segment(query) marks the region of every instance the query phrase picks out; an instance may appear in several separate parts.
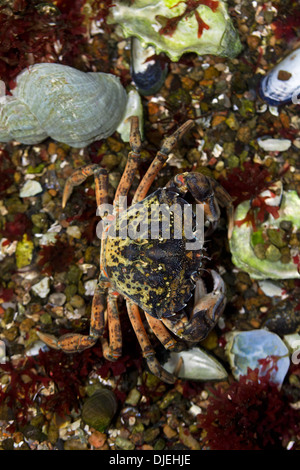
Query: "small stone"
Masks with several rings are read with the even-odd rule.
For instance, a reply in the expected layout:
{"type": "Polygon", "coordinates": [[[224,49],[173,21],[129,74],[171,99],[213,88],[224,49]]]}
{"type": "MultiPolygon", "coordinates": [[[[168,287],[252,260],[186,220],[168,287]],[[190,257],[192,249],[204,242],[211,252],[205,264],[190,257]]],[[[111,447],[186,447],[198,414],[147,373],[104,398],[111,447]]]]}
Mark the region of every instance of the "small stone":
{"type": "Polygon", "coordinates": [[[284,239],[285,235],[285,231],[282,229],[273,229],[269,228],[268,230],[267,228],[267,235],[271,243],[277,247],[277,248],[281,248],[287,245],[287,243],[284,239]]]}
{"type": "Polygon", "coordinates": [[[95,430],[91,435],[88,440],[89,444],[95,448],[97,449],[102,447],[105,443],[107,439],[107,438],[106,434],[95,430]]]}
{"type": "Polygon", "coordinates": [[[41,298],[46,298],[50,291],[50,279],[49,277],[45,277],[39,282],[32,286],[31,290],[33,291],[35,295],[39,296],[41,298]]]}
{"type": "Polygon", "coordinates": [[[172,429],[169,425],[170,424],[166,424],[165,426],[164,424],[163,431],[164,433],[167,438],[170,439],[174,438],[178,435],[177,434],[176,430],[172,429]]]}
{"type": "Polygon", "coordinates": [[[79,439],[73,438],[75,439],[70,439],[64,442],[64,450],[87,450],[87,444],[83,442],[79,439]]]}
{"type": "Polygon", "coordinates": [[[36,195],[42,192],[43,190],[42,186],[41,185],[38,181],[32,180],[28,180],[24,185],[21,190],[20,193],[20,197],[22,198],[27,197],[31,197],[36,195]]]}
{"type": "Polygon", "coordinates": [[[141,397],[141,393],[136,388],[132,388],[134,389],[131,389],[125,401],[125,403],[132,406],[136,406],[138,403],[141,397]]]}
{"type": "Polygon", "coordinates": [[[237,130],[239,128],[239,124],[234,113],[230,113],[227,119],[226,118],[226,123],[230,129],[235,130],[237,130]]]}
{"type": "Polygon", "coordinates": [[[21,332],[28,333],[30,330],[35,324],[35,323],[32,319],[28,318],[26,318],[20,323],[19,328],[21,332]]]}
{"type": "Polygon", "coordinates": [[[74,225],[75,226],[68,226],[67,230],[66,231],[68,235],[76,239],[80,239],[81,237],[81,232],[79,227],[74,225]]]}
{"type": "Polygon", "coordinates": [[[250,49],[252,50],[256,50],[260,44],[261,42],[261,38],[255,35],[251,35],[247,37],[247,43],[250,49]]]}
{"type": "Polygon", "coordinates": [[[40,320],[42,324],[48,325],[52,323],[52,318],[50,314],[49,313],[45,313],[41,315],[40,320]]]}
{"type": "Polygon", "coordinates": [[[160,433],[160,429],[156,427],[151,427],[153,428],[148,428],[144,433],[144,441],[149,444],[150,443],[151,443],[157,438],[160,433]]]}
{"type": "Polygon", "coordinates": [[[19,269],[29,265],[31,263],[34,246],[33,242],[32,242],[27,238],[27,234],[23,234],[23,240],[17,243],[15,257],[16,255],[16,264],[19,269]]]}
{"type": "Polygon", "coordinates": [[[238,157],[234,155],[232,155],[227,158],[227,164],[230,170],[231,169],[239,166],[240,161],[238,157]]]}
{"type": "Polygon", "coordinates": [[[279,249],[275,246],[271,244],[266,250],[265,254],[267,259],[270,261],[274,262],[278,261],[281,257],[281,254],[279,249]]]}
{"type": "Polygon", "coordinates": [[[123,450],[133,450],[135,449],[135,445],[132,442],[127,439],[123,438],[119,436],[116,437],[115,443],[117,447],[123,450]]]}
{"type": "Polygon", "coordinates": [[[182,443],[187,447],[192,450],[200,450],[201,448],[199,442],[193,437],[188,429],[182,426],[179,426],[179,438],[182,443]]]}
{"type": "Polygon", "coordinates": [[[98,281],[97,279],[93,279],[88,281],[87,280],[84,284],[84,288],[85,290],[84,294],[88,296],[93,296],[98,283],[98,281]]]}
{"type": "Polygon", "coordinates": [[[289,149],[291,145],[291,141],[288,139],[280,139],[264,138],[261,138],[257,139],[258,144],[263,150],[268,151],[274,151],[281,152],[285,151],[289,149]]]}
{"type": "Polygon", "coordinates": [[[246,126],[241,126],[238,130],[236,136],[238,140],[244,143],[249,143],[249,142],[251,139],[251,131],[250,127],[246,126]]]}
{"type": "Polygon", "coordinates": [[[5,338],[9,341],[14,341],[17,337],[19,333],[19,331],[18,327],[14,326],[11,327],[3,331],[3,334],[5,338]]]}
{"type": "Polygon", "coordinates": [[[74,295],[70,300],[70,305],[75,308],[82,308],[85,304],[85,303],[84,299],[80,296],[78,295],[74,295]]]}
{"type": "Polygon", "coordinates": [[[52,293],[49,297],[49,303],[51,303],[56,306],[63,306],[66,301],[66,295],[63,293],[52,293]]]}

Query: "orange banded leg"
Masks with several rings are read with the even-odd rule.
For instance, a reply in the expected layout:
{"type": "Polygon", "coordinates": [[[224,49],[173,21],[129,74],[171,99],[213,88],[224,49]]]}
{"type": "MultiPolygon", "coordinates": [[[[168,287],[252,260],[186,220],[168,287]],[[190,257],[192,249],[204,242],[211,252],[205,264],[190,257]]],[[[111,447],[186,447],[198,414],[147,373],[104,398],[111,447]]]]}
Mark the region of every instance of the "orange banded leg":
{"type": "MultiPolygon", "coordinates": [[[[62,201],[62,207],[65,208],[67,202],[72,193],[74,187],[79,185],[83,183],[88,177],[94,175],[95,177],[96,190],[98,186],[102,184],[99,182],[105,180],[107,177],[107,170],[103,169],[96,164],[91,164],[80,168],[74,171],[71,176],[67,180],[64,189],[62,201]]],[[[105,195],[105,197],[107,193],[107,189],[105,195]]],[[[98,202],[97,200],[97,205],[99,205],[98,202]]],[[[101,203],[105,201],[101,201],[101,203]]]]}
{"type": "Polygon", "coordinates": [[[125,169],[123,173],[115,194],[114,201],[114,207],[117,212],[122,209],[123,203],[122,198],[126,197],[131,186],[134,180],[138,167],[140,160],[141,142],[141,138],[139,130],[139,124],[138,117],[134,116],[131,119],[131,128],[129,142],[131,148],[131,152],[129,152],[128,158],[125,169]]]}
{"type": "Polygon", "coordinates": [[[142,179],[133,198],[132,205],[144,199],[146,196],[153,182],[161,169],[164,165],[167,159],[169,154],[178,142],[187,131],[193,126],[194,122],[190,120],[185,123],[179,128],[169,137],[165,139],[160,150],[157,154],[155,158],[147,171],[145,175],[142,179]]]}
{"type": "Polygon", "coordinates": [[[122,339],[121,328],[118,309],[117,300],[118,294],[111,290],[109,292],[107,304],[107,318],[109,334],[109,344],[106,338],[101,337],[101,342],[103,351],[103,355],[107,360],[114,361],[120,357],[122,353],[122,339]]]}
{"type": "Polygon", "coordinates": [[[128,299],[126,303],[129,317],[134,330],[142,350],[142,353],[147,362],[149,368],[152,373],[167,383],[174,383],[176,379],[175,377],[164,369],[162,367],[156,358],[155,353],[153,349],[141,319],[138,306],[128,299]]]}
{"type": "Polygon", "coordinates": [[[176,351],[181,350],[181,348],[178,344],[178,343],[173,337],[164,325],[161,320],[153,317],[145,312],[145,315],[148,323],[154,333],[165,348],[169,350],[176,351]]]}
{"type": "Polygon", "coordinates": [[[53,335],[48,334],[37,331],[39,338],[50,347],[55,349],[59,349],[67,353],[71,353],[80,352],[95,345],[98,339],[103,333],[105,325],[104,322],[104,298],[105,300],[104,292],[98,288],[95,293],[93,299],[91,315],[91,326],[89,335],[85,335],[74,333],[69,333],[57,338],[53,335]]]}

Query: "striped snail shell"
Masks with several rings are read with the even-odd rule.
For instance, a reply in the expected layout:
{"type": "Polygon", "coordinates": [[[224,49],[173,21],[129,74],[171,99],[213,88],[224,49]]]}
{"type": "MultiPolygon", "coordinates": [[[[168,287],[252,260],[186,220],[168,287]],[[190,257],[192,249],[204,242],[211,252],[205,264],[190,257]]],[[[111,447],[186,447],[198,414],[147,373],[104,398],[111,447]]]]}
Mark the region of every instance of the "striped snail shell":
{"type": "Polygon", "coordinates": [[[15,140],[21,143],[31,145],[39,143],[48,137],[74,147],[84,147],[97,140],[103,139],[113,134],[121,122],[125,112],[127,100],[127,94],[117,77],[111,74],[92,72],[85,73],[71,67],[52,63],[41,63],[30,66],[19,74],[16,80],[16,86],[12,91],[12,96],[0,97],[0,142],[7,142],[15,140]]]}
{"type": "Polygon", "coordinates": [[[82,418],[85,423],[97,430],[103,432],[107,428],[115,414],[117,409],[117,401],[114,394],[112,390],[108,389],[103,389],[97,391],[85,400],[82,410],[82,418]]]}

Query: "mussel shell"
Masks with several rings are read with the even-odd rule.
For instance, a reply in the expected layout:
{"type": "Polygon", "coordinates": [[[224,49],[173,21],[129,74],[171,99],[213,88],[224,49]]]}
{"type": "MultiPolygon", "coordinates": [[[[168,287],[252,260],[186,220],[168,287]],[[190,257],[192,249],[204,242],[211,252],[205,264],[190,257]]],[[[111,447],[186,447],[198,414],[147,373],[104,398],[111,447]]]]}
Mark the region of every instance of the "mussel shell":
{"type": "Polygon", "coordinates": [[[291,53],[271,70],[261,81],[259,92],[262,99],[272,106],[277,106],[289,103],[295,98],[297,100],[297,96],[300,92],[300,48],[291,53]]]}
{"type": "Polygon", "coordinates": [[[164,83],[168,71],[168,67],[166,63],[162,64],[162,62],[155,57],[148,61],[146,60],[156,54],[155,49],[151,46],[143,48],[138,38],[131,38],[131,76],[140,94],[146,96],[156,94],[164,83]]]}
{"type": "Polygon", "coordinates": [[[83,405],[81,414],[83,421],[91,427],[101,432],[102,432],[108,427],[116,412],[117,408],[117,400],[112,390],[106,389],[101,390],[97,391],[91,396],[86,399],[83,405]]]}

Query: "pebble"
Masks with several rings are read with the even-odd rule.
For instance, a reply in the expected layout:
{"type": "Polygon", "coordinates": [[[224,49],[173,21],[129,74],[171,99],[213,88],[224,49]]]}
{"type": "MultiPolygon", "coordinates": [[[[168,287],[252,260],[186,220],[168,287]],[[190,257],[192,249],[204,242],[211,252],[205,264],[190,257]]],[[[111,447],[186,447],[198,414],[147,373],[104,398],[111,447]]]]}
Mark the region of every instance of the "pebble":
{"type": "Polygon", "coordinates": [[[43,189],[41,185],[38,181],[32,180],[28,180],[21,189],[20,193],[20,197],[22,198],[35,196],[43,191],[43,189]]]}
{"type": "Polygon", "coordinates": [[[66,231],[68,235],[76,239],[80,239],[81,237],[81,231],[79,227],[75,225],[71,226],[68,226],[67,230],[66,231]]]}
{"type": "Polygon", "coordinates": [[[257,141],[258,144],[263,150],[268,151],[276,151],[281,152],[285,151],[289,149],[291,145],[291,141],[288,139],[282,139],[262,138],[258,138],[257,141]]]}
{"type": "Polygon", "coordinates": [[[50,291],[50,279],[49,277],[45,277],[39,282],[32,286],[31,290],[33,291],[35,295],[39,296],[41,298],[46,298],[50,291]]]}
{"type": "Polygon", "coordinates": [[[49,302],[56,306],[63,306],[66,301],[66,295],[63,293],[51,293],[49,297],[49,302]]]}

